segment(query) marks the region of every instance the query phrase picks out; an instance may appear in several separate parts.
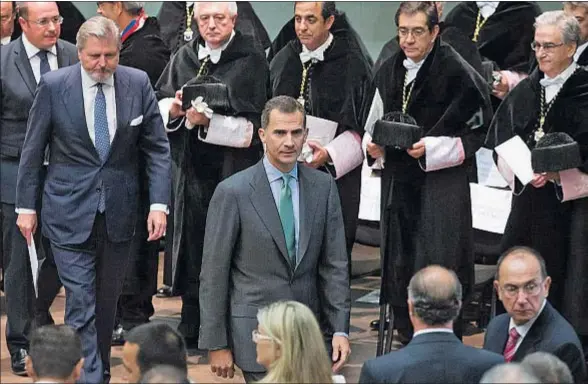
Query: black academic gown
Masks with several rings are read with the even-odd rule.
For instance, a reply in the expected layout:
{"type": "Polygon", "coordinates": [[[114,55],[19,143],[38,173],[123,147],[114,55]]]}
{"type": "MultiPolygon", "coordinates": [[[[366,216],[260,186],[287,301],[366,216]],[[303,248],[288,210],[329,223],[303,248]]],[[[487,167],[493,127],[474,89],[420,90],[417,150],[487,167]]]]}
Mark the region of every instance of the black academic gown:
{"type": "MultiPolygon", "coordinates": [[[[308,114],[333,121],[338,123],[336,137],[348,130],[353,130],[363,137],[362,107],[369,92],[372,76],[370,64],[360,50],[347,38],[338,34],[325,52],[324,61],[315,63],[310,67],[306,89],[309,93],[306,97],[305,107],[308,114]]],[[[299,57],[302,47],[298,39],[291,41],[279,52],[270,64],[270,83],[272,96],[287,95],[295,98],[299,97],[302,74],[302,64],[299,57]]],[[[361,165],[337,180],[337,184],[341,201],[349,257],[355,240],[359,211],[361,180],[361,165]]],[[[335,175],[335,169],[328,165],[323,169],[335,175]]]]}
{"type": "MultiPolygon", "coordinates": [[[[373,65],[373,61],[367,49],[360,36],[351,25],[345,13],[340,11],[335,17],[335,19],[330,31],[335,37],[344,37],[348,42],[351,48],[355,50],[359,49],[364,58],[368,63],[371,68],[373,65]]],[[[268,54],[268,61],[271,62],[278,52],[292,41],[298,39],[295,30],[295,22],[293,17],[284,25],[276,37],[272,42],[268,54]]]]}
{"type": "MultiPolygon", "coordinates": [[[[420,269],[431,264],[438,264],[454,270],[462,283],[465,298],[474,286],[474,265],[473,236],[468,169],[476,151],[481,147],[487,132],[487,124],[471,130],[468,122],[476,112],[483,110],[482,121],[489,121],[491,114],[489,89],[483,78],[449,46],[438,39],[417,75],[407,111],[425,131],[425,136],[440,136],[461,137],[464,146],[466,161],[460,165],[432,172],[424,172],[418,162],[404,151],[385,147],[385,161],[381,184],[381,241],[382,275],[381,304],[391,304],[397,307],[407,307],[407,287],[411,276],[420,269]]],[[[402,110],[402,91],[406,70],[402,64],[406,56],[400,50],[396,55],[386,61],[375,75],[375,84],[383,101],[385,113],[402,110]]]]}
{"type": "MultiPolygon", "coordinates": [[[[588,311],[585,300],[588,294],[588,197],[561,203],[561,192],[555,184],[549,183],[538,189],[529,184],[524,189],[517,179],[510,215],[506,227],[501,247],[503,251],[515,245],[529,246],[539,251],[546,261],[547,271],[552,279],[549,297],[550,301],[567,319],[580,335],[588,335],[588,311]]],[[[497,111],[491,125],[485,146],[492,149],[518,134],[531,149],[534,145],[533,135],[540,115],[540,80],[544,74],[537,68],[528,78],[523,80],[507,96],[497,111]]],[[[544,132],[566,132],[579,143],[585,164],[580,169],[584,172],[588,172],[588,82],[588,71],[579,68],[564,84],[546,118],[544,132]]]]}
{"type": "MultiPolygon", "coordinates": [[[[166,256],[171,255],[173,262],[173,287],[176,293],[185,292],[186,281],[178,285],[177,277],[186,276],[186,268],[194,268],[195,265],[185,265],[185,254],[190,252],[190,260],[195,260],[199,271],[202,255],[202,244],[208,204],[216,186],[220,181],[256,163],[262,157],[262,146],[255,130],[250,148],[234,148],[214,145],[202,142],[197,137],[197,128],[190,131],[184,127],[168,134],[172,158],[172,219],[168,220],[168,227],[166,237],[166,256]]],[[[260,126],[261,112],[267,100],[268,65],[263,52],[256,48],[252,38],[236,31],[234,37],[223,52],[217,64],[208,63],[206,74],[220,80],[228,86],[230,104],[235,116],[241,116],[252,122],[255,128],[260,126]]],[[[198,58],[198,44],[204,45],[203,39],[199,38],[181,47],[168,64],[156,85],[157,98],[173,97],[178,90],[198,73],[200,66],[198,58]]]]}
{"type": "MultiPolygon", "coordinates": [[[[182,45],[186,44],[183,34],[186,28],[186,3],[182,1],[163,1],[157,17],[161,26],[162,37],[167,44],[173,55],[182,45]]],[[[265,50],[270,46],[270,41],[268,33],[249,2],[243,1],[238,1],[237,6],[238,14],[235,29],[245,35],[248,35],[265,50]]],[[[191,25],[193,32],[193,41],[199,36],[198,25],[194,19],[191,25]]]]}

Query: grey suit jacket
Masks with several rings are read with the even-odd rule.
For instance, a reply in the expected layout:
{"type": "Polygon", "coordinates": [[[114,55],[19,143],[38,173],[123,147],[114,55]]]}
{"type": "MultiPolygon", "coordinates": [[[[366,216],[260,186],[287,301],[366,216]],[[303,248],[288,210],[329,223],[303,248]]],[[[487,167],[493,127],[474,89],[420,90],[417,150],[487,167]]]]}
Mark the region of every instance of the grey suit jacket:
{"type": "Polygon", "coordinates": [[[315,313],[327,335],[337,332],[349,333],[350,291],[346,248],[341,209],[336,184],[330,175],[303,166],[299,167],[300,214],[299,261],[294,270],[291,268],[279,215],[262,161],[259,163],[221,182],[212,197],[207,216],[200,290],[201,324],[199,346],[204,349],[231,348],[237,365],[245,371],[260,372],[266,370],[256,363],[255,346],[251,339],[251,333],[257,326],[256,314],[261,307],[280,300],[294,300],[305,304],[315,313]]]}
{"type": "Polygon", "coordinates": [[[146,73],[136,69],[118,65],[114,75],[117,126],[106,161],[102,162],[88,132],[81,81],[81,65],[77,64],[42,76],[30,114],[30,118],[18,172],[16,204],[20,208],[34,208],[36,194],[43,192],[41,217],[44,235],[57,245],[80,244],[87,240],[91,233],[98,206],[100,191],[104,187],[106,210],[106,224],[109,240],[113,242],[129,241],[134,234],[139,197],[139,159],[144,158],[148,180],[150,204],[158,203],[169,205],[171,182],[170,176],[171,160],[168,141],[155,96],[146,73]],[[44,148],[50,144],[50,156],[46,179],[44,186],[38,172],[43,165],[44,148]]]}
{"type": "MultiPolygon", "coordinates": [[[[25,137],[29,112],[34,100],[37,85],[21,36],[19,38],[0,48],[0,153],[0,202],[11,204],[15,204],[16,183],[19,161],[25,137]]],[[[78,62],[77,50],[74,45],[60,39],[56,44],[58,64],[59,68],[65,67],[78,62]]]]}

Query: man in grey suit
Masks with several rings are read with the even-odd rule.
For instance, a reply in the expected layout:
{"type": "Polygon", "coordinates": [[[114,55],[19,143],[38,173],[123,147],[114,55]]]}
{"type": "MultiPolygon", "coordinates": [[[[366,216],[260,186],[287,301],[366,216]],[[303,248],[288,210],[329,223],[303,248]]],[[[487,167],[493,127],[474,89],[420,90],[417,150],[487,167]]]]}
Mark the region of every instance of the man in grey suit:
{"type": "Polygon", "coordinates": [[[297,160],[307,135],[305,109],[295,99],[287,96],[278,96],[267,102],[263,111],[259,135],[266,148],[265,157],[257,164],[230,177],[218,185],[211,200],[207,216],[200,290],[201,313],[200,348],[209,350],[210,367],[218,376],[233,377],[233,362],[242,369],[246,382],[257,381],[263,377],[265,369],[256,362],[255,345],[251,338],[252,331],[258,327],[256,317],[258,309],[278,300],[296,300],[310,307],[321,322],[325,335],[332,339],[334,370],[341,368],[350,354],[348,338],[350,311],[350,292],[347,257],[341,209],[336,184],[328,174],[297,164],[297,160]]]}
{"type": "MultiPolygon", "coordinates": [[[[20,375],[26,375],[24,359],[28,348],[28,335],[34,311],[33,307],[35,303],[32,277],[26,241],[19,232],[16,223],[15,201],[18,167],[27,128],[27,122],[39,79],[47,72],[68,66],[78,61],[76,49],[74,45],[59,39],[62,19],[55,2],[40,2],[38,3],[19,3],[19,22],[23,31],[21,36],[7,45],[1,47],[0,56],[0,201],[0,213],[2,254],[5,278],[4,285],[6,295],[7,317],[6,338],[11,357],[11,366],[14,373],[20,375]]],[[[36,304],[44,308],[39,312],[46,318],[41,323],[51,322],[48,312],[49,307],[60,287],[60,282],[53,262],[43,262],[39,276],[39,297],[36,304]]],[[[36,235],[35,240],[39,255],[50,257],[49,250],[42,247],[41,235],[36,235]]],[[[38,209],[41,196],[35,196],[37,199],[33,207],[38,209]]]]}
{"type": "Polygon", "coordinates": [[[163,235],[166,224],[166,213],[170,190],[170,159],[169,146],[155,96],[146,72],[118,65],[120,45],[119,31],[113,21],[98,15],[85,22],[77,34],[77,47],[81,63],[46,75],[41,79],[31,111],[18,174],[16,203],[19,213],[17,224],[28,243],[37,226],[35,207],[36,196],[42,191],[43,197],[41,215],[43,233],[50,241],[58,271],[66,290],[65,322],[81,334],[84,356],[84,381],[91,383],[108,382],[110,377],[110,344],[117,302],[121,291],[136,221],[139,184],[139,159],[144,158],[149,188],[150,212],[147,220],[148,240],[157,240],[163,235]],[[44,186],[39,175],[47,144],[50,148],[49,166],[44,186]]]}

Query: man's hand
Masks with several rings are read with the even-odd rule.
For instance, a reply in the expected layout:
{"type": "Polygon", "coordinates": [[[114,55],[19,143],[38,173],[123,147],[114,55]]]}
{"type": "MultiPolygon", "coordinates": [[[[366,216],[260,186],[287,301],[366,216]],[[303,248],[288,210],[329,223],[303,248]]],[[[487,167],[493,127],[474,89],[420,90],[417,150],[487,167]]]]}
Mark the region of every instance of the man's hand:
{"type": "Polygon", "coordinates": [[[202,113],[197,112],[193,107],[190,107],[186,112],[186,117],[189,123],[193,126],[208,126],[211,120],[202,113]]]}
{"type": "Polygon", "coordinates": [[[543,174],[542,174],[547,180],[552,181],[558,183],[560,182],[560,177],[559,172],[547,172],[543,174]]]}
{"type": "Polygon", "coordinates": [[[530,182],[533,187],[538,188],[542,188],[547,183],[548,179],[545,175],[539,174],[534,174],[534,177],[532,181],[530,182]]]}
{"type": "Polygon", "coordinates": [[[166,213],[161,211],[151,211],[148,216],[147,223],[147,228],[149,236],[147,240],[150,241],[154,241],[160,239],[164,235],[166,230],[167,220],[166,213]]]}
{"type": "Polygon", "coordinates": [[[175,93],[175,98],[172,103],[169,110],[169,116],[170,120],[172,120],[185,115],[187,113],[186,112],[182,110],[182,91],[180,90],[175,93]]]}
{"type": "Polygon", "coordinates": [[[309,147],[313,150],[313,158],[312,162],[306,164],[306,165],[315,169],[321,167],[331,160],[328,151],[324,147],[317,143],[312,141],[308,141],[307,143],[309,147]]]}
{"type": "Polygon", "coordinates": [[[333,350],[332,357],[333,365],[332,369],[335,374],[343,367],[351,353],[348,337],[336,335],[332,337],[332,344],[333,350]]]}
{"type": "Polygon", "coordinates": [[[222,349],[220,350],[209,351],[209,362],[212,372],[218,376],[222,376],[224,378],[234,378],[234,369],[233,358],[232,353],[230,349],[222,349]]]}
{"type": "Polygon", "coordinates": [[[421,139],[420,141],[414,144],[413,145],[411,149],[407,149],[407,153],[412,157],[415,159],[418,159],[422,157],[425,153],[425,144],[424,140],[421,139]]]}
{"type": "Polygon", "coordinates": [[[366,148],[367,152],[372,158],[376,159],[380,158],[384,156],[385,151],[383,147],[377,144],[370,142],[369,141],[366,148]]]}
{"type": "Polygon", "coordinates": [[[26,214],[20,213],[18,216],[16,223],[21,233],[25,238],[28,245],[31,245],[32,237],[36,231],[37,227],[37,217],[36,213],[32,214],[26,214]]]}
{"type": "Polygon", "coordinates": [[[493,88],[492,93],[495,96],[501,99],[503,99],[509,91],[509,85],[506,76],[499,72],[498,73],[501,77],[499,82],[493,84],[493,88]]]}

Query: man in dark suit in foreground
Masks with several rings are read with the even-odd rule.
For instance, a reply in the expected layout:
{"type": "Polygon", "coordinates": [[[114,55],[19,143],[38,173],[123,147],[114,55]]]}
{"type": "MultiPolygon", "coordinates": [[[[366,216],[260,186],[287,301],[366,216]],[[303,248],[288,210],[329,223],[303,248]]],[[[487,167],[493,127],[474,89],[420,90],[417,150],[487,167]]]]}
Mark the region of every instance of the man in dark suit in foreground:
{"type": "Polygon", "coordinates": [[[78,53],[81,63],[45,75],[41,79],[32,108],[18,171],[16,205],[20,212],[16,223],[29,244],[37,226],[36,199],[41,190],[43,194],[41,216],[43,233],[50,241],[58,271],[66,291],[65,323],[76,329],[81,336],[85,361],[83,381],[91,383],[108,382],[110,377],[110,344],[116,308],[129,258],[129,249],[135,230],[139,185],[139,160],[144,158],[149,185],[150,212],[147,222],[149,240],[157,240],[163,235],[166,225],[166,213],[170,192],[170,157],[169,146],[153,89],[145,72],[119,65],[120,35],[115,23],[100,15],[85,21],[77,35],[78,53]],[[40,173],[47,144],[51,150],[46,180],[43,185],[40,173]]]}
{"type": "Polygon", "coordinates": [[[537,251],[526,247],[514,247],[499,258],[494,286],[507,312],[496,317],[489,324],[485,335],[484,349],[503,354],[507,362],[521,362],[526,355],[539,351],[550,353],[556,356],[568,365],[576,382],[582,382],[586,376],[586,367],[580,342],[573,328],[547,301],[551,280],[546,271],[545,261],[537,251]]]}
{"type": "Polygon", "coordinates": [[[367,361],[362,368],[359,383],[455,383],[462,382],[477,383],[488,369],[505,361],[501,355],[464,345],[453,333],[453,324],[459,313],[462,302],[462,286],[454,272],[443,267],[434,265],[422,269],[413,276],[408,287],[408,303],[410,320],[414,328],[414,336],[407,346],[395,352],[367,361]]]}
{"type": "Polygon", "coordinates": [[[342,367],[350,354],[348,338],[350,311],[350,292],[346,246],[342,215],[336,184],[330,175],[296,163],[307,134],[305,108],[291,96],[279,96],[268,101],[262,113],[259,135],[266,148],[265,157],[255,165],[230,177],[218,185],[211,200],[207,216],[200,290],[201,313],[200,348],[209,350],[211,369],[219,375],[233,377],[233,361],[240,367],[247,382],[258,381],[264,376],[265,369],[256,362],[255,345],[252,340],[252,332],[257,326],[257,312],[262,307],[279,300],[296,300],[308,306],[322,322],[324,333],[331,339],[334,372],[342,367]]]}

